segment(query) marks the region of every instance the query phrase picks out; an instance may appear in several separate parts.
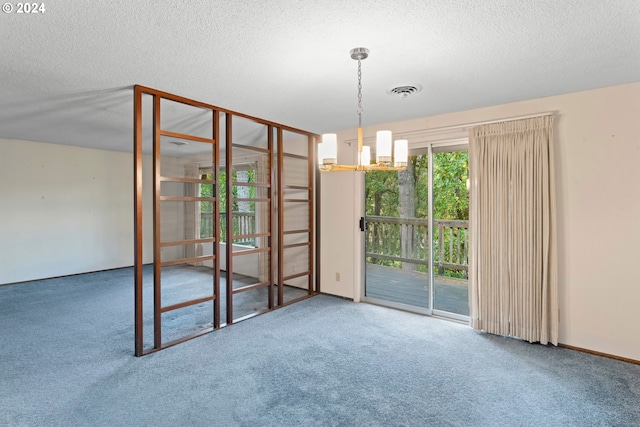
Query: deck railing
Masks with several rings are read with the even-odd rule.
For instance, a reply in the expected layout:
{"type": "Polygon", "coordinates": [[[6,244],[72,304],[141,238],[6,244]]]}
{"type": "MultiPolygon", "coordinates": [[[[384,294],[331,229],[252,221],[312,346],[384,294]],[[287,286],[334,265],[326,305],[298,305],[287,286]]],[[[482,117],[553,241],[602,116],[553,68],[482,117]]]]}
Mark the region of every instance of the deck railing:
{"type": "MultiPolygon", "coordinates": [[[[254,234],[256,233],[255,214],[254,212],[233,212],[232,217],[233,235],[243,235],[254,234]]],[[[213,214],[209,212],[203,212],[201,215],[200,229],[201,237],[208,237],[213,235],[213,214]]],[[[220,212],[220,222],[219,226],[220,232],[220,242],[226,242],[227,229],[226,212],[220,212]]],[[[234,239],[234,244],[239,244],[255,246],[255,238],[243,238],[241,239],[234,239]]]]}
{"type": "MultiPolygon", "coordinates": [[[[374,259],[395,261],[428,266],[429,248],[429,219],[367,216],[366,241],[366,256],[374,259]]],[[[444,274],[445,269],[463,273],[466,277],[468,270],[468,220],[447,220],[435,219],[434,224],[434,233],[436,237],[434,244],[434,264],[438,270],[438,274],[444,274]]],[[[254,212],[233,212],[233,235],[254,234],[256,229],[254,212]]],[[[201,213],[201,237],[212,236],[213,213],[201,213]]],[[[226,241],[226,212],[220,212],[221,243],[226,241]]],[[[234,239],[234,243],[255,246],[255,238],[234,239]]]]}
{"type": "MultiPolygon", "coordinates": [[[[367,216],[366,239],[366,256],[378,260],[386,260],[425,265],[429,265],[429,220],[427,219],[367,216]]],[[[468,220],[447,220],[435,219],[434,224],[434,264],[438,270],[438,274],[444,274],[445,270],[452,270],[466,276],[468,272],[468,220]]]]}

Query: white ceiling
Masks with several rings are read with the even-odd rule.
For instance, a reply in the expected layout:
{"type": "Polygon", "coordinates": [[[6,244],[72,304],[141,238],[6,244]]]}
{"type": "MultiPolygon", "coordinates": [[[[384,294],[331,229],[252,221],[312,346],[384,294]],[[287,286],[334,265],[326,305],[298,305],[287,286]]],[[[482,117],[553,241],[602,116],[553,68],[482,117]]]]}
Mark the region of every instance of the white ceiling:
{"type": "Polygon", "coordinates": [[[362,46],[371,49],[370,57],[363,62],[363,124],[370,125],[620,84],[640,81],[640,0],[310,0],[195,0],[185,1],[121,0],[82,2],[75,0],[46,0],[44,14],[0,13],[0,138],[19,139],[130,151],[132,144],[132,85],[139,84],[317,133],[356,127],[356,62],[349,57],[350,48],[362,46]],[[423,86],[422,92],[404,99],[386,94],[391,87],[410,84],[423,86]]]}

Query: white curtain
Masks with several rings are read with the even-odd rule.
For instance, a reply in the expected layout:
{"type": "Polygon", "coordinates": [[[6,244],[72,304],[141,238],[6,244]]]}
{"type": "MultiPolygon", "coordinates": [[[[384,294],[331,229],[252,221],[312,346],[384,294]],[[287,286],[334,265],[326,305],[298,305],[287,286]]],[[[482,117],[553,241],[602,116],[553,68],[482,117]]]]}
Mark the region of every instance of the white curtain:
{"type": "Polygon", "coordinates": [[[479,126],[470,130],[469,142],[471,187],[470,198],[470,321],[473,328],[491,333],[517,337],[532,342],[558,345],[558,322],[555,200],[553,154],[553,115],[479,126]]]}

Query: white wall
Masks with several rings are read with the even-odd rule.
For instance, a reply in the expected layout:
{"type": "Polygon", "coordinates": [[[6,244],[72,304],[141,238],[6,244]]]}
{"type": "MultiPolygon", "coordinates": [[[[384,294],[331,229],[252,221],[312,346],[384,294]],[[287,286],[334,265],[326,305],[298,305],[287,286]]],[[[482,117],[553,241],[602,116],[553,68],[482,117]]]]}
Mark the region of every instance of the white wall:
{"type": "MultiPolygon", "coordinates": [[[[360,250],[360,232],[358,226],[358,221],[361,215],[360,204],[363,204],[359,182],[363,179],[362,173],[350,172],[320,173],[320,267],[320,288],[321,292],[347,297],[359,302],[360,296],[361,269],[359,267],[362,262],[360,250]]],[[[345,164],[351,164],[357,161],[357,149],[354,144],[348,145],[340,142],[355,138],[356,130],[338,133],[338,162],[345,164]]]]}
{"type": "MultiPolygon", "coordinates": [[[[133,202],[133,154],[36,142],[0,139],[0,285],[5,284],[129,266],[134,265],[133,202]]],[[[150,156],[143,156],[143,192],[143,256],[145,264],[153,261],[152,169],[150,156]]],[[[258,254],[237,257],[234,261],[235,273],[258,277],[258,254]]],[[[163,220],[182,225],[183,206],[163,206],[163,220]]],[[[170,168],[168,174],[179,175],[184,172],[184,160],[164,158],[162,168],[170,168]]],[[[225,245],[221,244],[221,268],[226,269],[225,245]]],[[[182,228],[178,227],[175,234],[166,239],[181,239],[182,228]]],[[[285,274],[292,274],[293,270],[287,261],[285,274]]],[[[167,248],[181,252],[182,246],[167,248]]],[[[183,254],[175,253],[168,257],[179,258],[183,254]]],[[[300,272],[304,263],[299,261],[300,272]]]]}
{"type": "MultiPolygon", "coordinates": [[[[640,235],[640,101],[640,83],[624,85],[394,123],[364,129],[365,136],[383,128],[389,128],[395,132],[403,132],[492,120],[550,111],[555,113],[555,167],[557,183],[560,322],[560,343],[633,359],[640,360],[640,336],[637,331],[637,309],[640,298],[640,281],[635,267],[638,263],[640,235]]],[[[360,259],[353,259],[360,249],[356,220],[361,214],[360,200],[353,196],[361,193],[361,180],[354,178],[355,172],[322,174],[321,222],[321,287],[322,291],[357,299],[360,293],[360,259]],[[335,272],[341,272],[342,282],[335,282],[335,272]]],[[[340,144],[339,162],[351,161],[353,148],[340,144]]],[[[353,139],[355,132],[340,132],[338,140],[353,139]]]]}
{"type": "MultiPolygon", "coordinates": [[[[257,253],[239,256],[234,256],[233,261],[233,267],[234,273],[252,277],[259,277],[259,258],[257,253]]],[[[220,263],[220,269],[226,271],[227,267],[226,258],[226,243],[222,242],[220,244],[220,253],[218,258],[220,263]]],[[[212,255],[213,253],[208,244],[203,251],[203,255],[212,255]]],[[[248,246],[234,245],[234,251],[239,251],[248,249],[248,246]]],[[[207,267],[213,268],[215,264],[213,260],[203,262],[203,265],[207,267]]]]}
{"type": "Polygon", "coordinates": [[[133,166],[131,154],[25,141],[0,140],[0,284],[44,278],[133,265],[133,166]]]}

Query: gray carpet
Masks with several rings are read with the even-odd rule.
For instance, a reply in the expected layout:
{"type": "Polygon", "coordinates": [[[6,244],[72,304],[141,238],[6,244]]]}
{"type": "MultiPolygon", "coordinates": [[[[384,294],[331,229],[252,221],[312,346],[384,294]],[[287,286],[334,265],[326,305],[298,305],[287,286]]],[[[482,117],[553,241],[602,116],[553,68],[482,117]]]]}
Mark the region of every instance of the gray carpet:
{"type": "MultiPolygon", "coordinates": [[[[210,296],[212,292],[213,272],[211,268],[179,265],[175,266],[163,267],[162,274],[162,307],[210,296]]],[[[213,302],[209,301],[167,312],[162,315],[162,341],[165,343],[201,332],[203,328],[212,327],[213,302]]],[[[263,311],[268,309],[268,290],[264,287],[233,294],[233,318],[234,322],[254,313],[263,311]]],[[[151,265],[146,265],[143,270],[143,281],[145,291],[143,309],[144,322],[143,333],[145,351],[153,349],[153,269],[151,265]]],[[[283,292],[283,304],[309,295],[307,290],[284,285],[283,292]]],[[[226,299],[226,273],[221,271],[220,290],[221,312],[220,316],[221,324],[226,324],[227,320],[226,299]]],[[[259,283],[259,279],[246,276],[235,274],[233,278],[233,288],[237,289],[249,285],[259,283]]],[[[278,301],[278,289],[274,285],[273,290],[274,304],[278,301]]]]}
{"type": "Polygon", "coordinates": [[[640,426],[640,366],[553,347],[546,347],[475,332],[464,325],[365,304],[357,304],[331,296],[317,296],[142,358],[133,357],[133,288],[131,268],[0,287],[0,426],[388,426],[640,426]]]}

